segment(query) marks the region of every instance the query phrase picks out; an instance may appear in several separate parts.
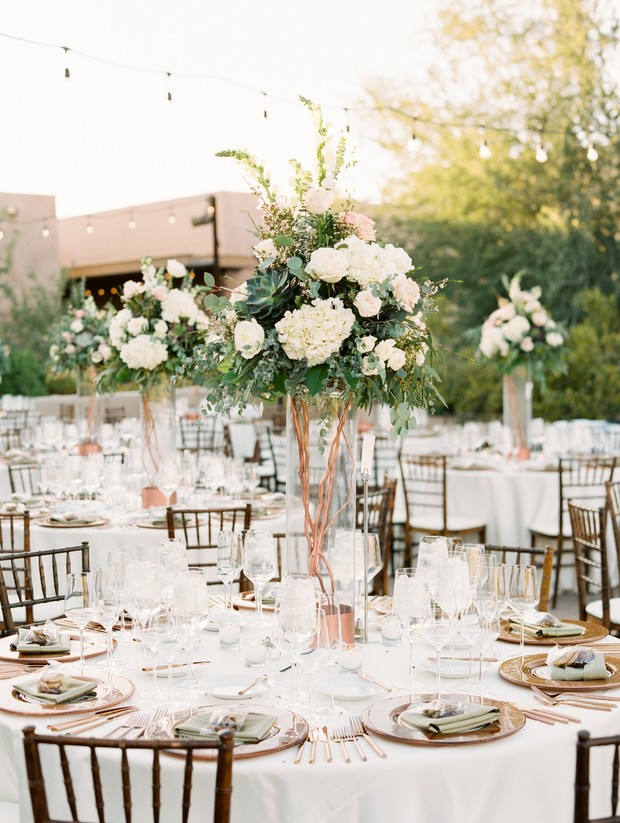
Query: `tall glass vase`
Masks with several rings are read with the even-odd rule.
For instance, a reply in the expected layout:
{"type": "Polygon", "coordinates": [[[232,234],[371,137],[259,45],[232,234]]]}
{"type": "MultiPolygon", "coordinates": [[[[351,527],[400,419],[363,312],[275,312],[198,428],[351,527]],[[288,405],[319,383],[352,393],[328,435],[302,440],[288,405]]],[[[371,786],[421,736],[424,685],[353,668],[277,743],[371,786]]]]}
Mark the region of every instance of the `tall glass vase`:
{"type": "Polygon", "coordinates": [[[142,469],[144,480],[142,491],[143,508],[166,505],[167,497],[158,486],[158,473],[162,462],[176,457],[176,423],[175,390],[174,384],[168,381],[142,390],[140,396],[142,469]]]}
{"type": "Polygon", "coordinates": [[[357,410],[354,403],[323,395],[311,398],[287,397],[287,473],[286,516],[287,544],[283,565],[283,574],[306,574],[313,577],[322,590],[339,593],[342,614],[343,634],[349,641],[353,641],[355,556],[354,550],[338,545],[337,535],[355,528],[356,496],[357,410]]]}
{"type": "Polygon", "coordinates": [[[94,368],[78,367],[76,374],[76,422],[78,433],[78,453],[84,456],[101,451],[100,438],[101,416],[101,406],[96,388],[95,372],[94,368]]]}
{"type": "Polygon", "coordinates": [[[529,433],[532,416],[532,400],[533,386],[528,365],[519,365],[503,377],[503,424],[511,433],[513,453],[520,459],[528,459],[530,452],[529,433]]]}

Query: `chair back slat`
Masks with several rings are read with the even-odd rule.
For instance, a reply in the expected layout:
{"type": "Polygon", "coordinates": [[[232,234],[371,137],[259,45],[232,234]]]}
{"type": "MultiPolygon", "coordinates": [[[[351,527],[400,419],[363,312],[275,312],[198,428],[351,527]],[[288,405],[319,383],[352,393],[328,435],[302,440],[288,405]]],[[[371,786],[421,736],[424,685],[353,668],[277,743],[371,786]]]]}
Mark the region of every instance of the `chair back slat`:
{"type": "MultiPolygon", "coordinates": [[[[120,785],[125,823],[131,823],[133,810],[137,821],[171,821],[170,814],[162,815],[162,773],[161,752],[174,752],[186,759],[182,771],[172,770],[170,779],[181,781],[182,802],[178,817],[172,818],[187,823],[190,813],[193,788],[199,782],[193,779],[194,761],[194,750],[216,750],[217,759],[213,805],[213,823],[229,823],[231,806],[234,734],[230,731],[222,732],[218,739],[179,739],[153,740],[117,738],[85,738],[37,733],[33,725],[23,729],[23,736],[27,775],[35,823],[87,823],[76,804],[76,789],[69,764],[69,754],[75,766],[86,756],[90,765],[91,781],[99,823],[106,823],[106,808],[115,809],[115,804],[108,792],[114,792],[118,799],[117,781],[112,780],[112,770],[120,768],[120,785]],[[45,767],[51,769],[54,752],[59,759],[65,785],[65,795],[71,818],[50,817],[48,795],[41,753],[46,748],[45,767]],[[148,814],[148,796],[136,787],[132,796],[130,752],[152,752],[151,769],[151,815],[148,814]],[[104,750],[120,752],[120,760],[115,761],[106,758],[104,773],[102,757],[100,764],[98,753],[104,750]]],[[[80,800],[86,796],[82,772],[80,768],[80,800]]],[[[199,808],[197,818],[204,819],[204,810],[199,808]]],[[[110,811],[110,819],[119,813],[110,811]]]]}
{"type": "Polygon", "coordinates": [[[487,553],[496,555],[500,563],[511,564],[525,564],[538,566],[541,570],[541,576],[539,588],[539,602],[536,609],[547,612],[548,608],[553,569],[555,549],[552,545],[544,548],[530,547],[513,547],[490,544],[484,544],[487,553]]]}
{"type": "Polygon", "coordinates": [[[616,735],[593,738],[587,730],[580,730],[577,737],[574,794],[574,807],[573,823],[619,823],[618,811],[620,780],[620,735],[616,735]],[[601,818],[599,809],[595,818],[590,815],[590,770],[591,762],[590,753],[593,748],[612,748],[613,754],[610,763],[611,767],[610,784],[610,814],[601,818]]]}
{"type": "Polygon", "coordinates": [[[608,511],[608,515],[611,520],[612,529],[614,537],[617,567],[620,568],[620,481],[616,482],[607,481],[606,486],[606,503],[608,511]]]}
{"type": "Polygon", "coordinates": [[[579,613],[581,621],[588,619],[587,606],[592,594],[596,593],[600,597],[602,604],[602,622],[606,629],[611,630],[610,605],[610,588],[606,541],[606,508],[592,509],[569,502],[569,508],[575,559],[579,613]]]}
{"type": "Polygon", "coordinates": [[[30,532],[31,520],[29,511],[27,510],[21,513],[0,513],[0,552],[12,552],[20,550],[29,551],[30,547],[30,532]],[[21,536],[21,541],[17,538],[21,536]]]}

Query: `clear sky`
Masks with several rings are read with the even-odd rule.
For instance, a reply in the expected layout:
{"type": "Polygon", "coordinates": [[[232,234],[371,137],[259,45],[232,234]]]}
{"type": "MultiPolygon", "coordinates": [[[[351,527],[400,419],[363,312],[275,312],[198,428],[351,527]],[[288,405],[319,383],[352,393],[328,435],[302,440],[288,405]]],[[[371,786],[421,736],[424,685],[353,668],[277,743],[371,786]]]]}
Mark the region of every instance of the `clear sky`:
{"type": "Polygon", "coordinates": [[[358,164],[348,182],[356,199],[376,198],[387,161],[364,135],[354,113],[345,116],[344,109],[358,104],[365,82],[376,77],[413,80],[421,62],[432,59],[431,15],[435,0],[313,0],[312,4],[293,0],[228,0],[216,3],[211,0],[21,0],[0,0],[0,33],[56,46],[51,49],[0,36],[0,93],[0,191],[53,194],[60,217],[221,190],[248,189],[234,161],[213,157],[222,148],[247,148],[266,162],[276,178],[286,181],[288,157],[308,160],[312,131],[310,118],[296,101],[299,93],[321,103],[328,118],[339,128],[350,122],[350,145],[357,150],[358,164]],[[129,70],[82,57],[77,52],[140,70],[129,70]],[[68,65],[71,78],[63,77],[68,65]]]}

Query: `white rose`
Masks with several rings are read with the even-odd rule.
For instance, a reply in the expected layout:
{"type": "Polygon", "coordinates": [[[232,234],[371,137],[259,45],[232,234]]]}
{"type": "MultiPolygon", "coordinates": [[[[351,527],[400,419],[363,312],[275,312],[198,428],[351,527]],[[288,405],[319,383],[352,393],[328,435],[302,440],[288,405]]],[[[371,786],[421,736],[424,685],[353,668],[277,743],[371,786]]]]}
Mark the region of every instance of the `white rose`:
{"type": "Polygon", "coordinates": [[[165,321],[160,319],[155,322],[153,332],[154,336],[161,339],[165,338],[168,332],[168,327],[165,321]]]}
{"type": "Polygon", "coordinates": [[[510,303],[506,303],[490,315],[490,318],[504,320],[508,321],[515,316],[516,312],[514,305],[510,303]]]}
{"type": "Polygon", "coordinates": [[[356,296],[353,304],[361,317],[370,317],[378,315],[382,306],[382,300],[376,296],[368,289],[360,291],[356,296]]]}
{"type": "Polygon", "coordinates": [[[384,255],[393,274],[405,274],[414,268],[412,260],[405,250],[392,244],[386,244],[383,250],[384,255]]]}
{"type": "Polygon", "coordinates": [[[268,238],[257,243],[253,248],[255,254],[259,259],[264,259],[278,256],[278,248],[272,239],[268,238]]]}
{"type": "Polygon", "coordinates": [[[420,297],[420,290],[418,284],[412,279],[401,273],[395,277],[392,283],[392,287],[394,296],[403,306],[407,311],[412,312],[420,297]]]}
{"type": "Polygon", "coordinates": [[[377,340],[377,338],[371,335],[367,335],[357,340],[356,344],[358,351],[362,354],[366,354],[372,351],[377,340]]]}
{"type": "Polygon", "coordinates": [[[541,327],[545,325],[548,319],[547,314],[545,310],[539,309],[541,310],[535,311],[532,315],[532,323],[536,326],[541,327]]]}
{"type": "Polygon", "coordinates": [[[416,364],[419,366],[423,366],[425,362],[426,352],[428,350],[428,346],[424,343],[421,349],[416,355],[416,364]]]}
{"type": "Polygon", "coordinates": [[[382,363],[386,363],[389,358],[391,357],[394,350],[395,344],[395,340],[391,339],[386,339],[388,340],[383,340],[378,343],[374,351],[374,352],[382,363]]]}
{"type": "Polygon", "coordinates": [[[129,368],[136,369],[145,369],[151,371],[157,367],[168,359],[168,351],[163,342],[145,334],[133,338],[121,347],[119,354],[120,358],[129,368]]]}
{"type": "Polygon", "coordinates": [[[520,346],[521,350],[525,352],[531,352],[534,348],[534,343],[531,337],[527,336],[521,341],[520,346]]]}
{"type": "Polygon", "coordinates": [[[373,376],[379,373],[377,365],[377,357],[363,357],[361,365],[361,369],[362,373],[366,376],[373,376]]]}
{"type": "Polygon", "coordinates": [[[245,301],[248,297],[247,282],[244,282],[232,290],[229,296],[229,300],[231,304],[234,304],[241,301],[245,301]]]}
{"type": "Polygon", "coordinates": [[[234,335],[234,341],[236,350],[246,359],[251,359],[262,349],[265,336],[264,328],[255,320],[250,321],[240,321],[235,328],[234,335]]]}
{"type": "Polygon", "coordinates": [[[68,354],[72,354],[76,352],[76,348],[75,345],[71,344],[67,344],[65,347],[65,353],[68,354]]]}
{"type": "Polygon", "coordinates": [[[129,320],[127,324],[127,329],[128,333],[134,337],[142,333],[148,326],[148,322],[146,318],[142,317],[134,317],[129,320]]]}
{"type": "Polygon", "coordinates": [[[311,188],[306,191],[304,198],[304,203],[307,209],[311,214],[320,215],[328,211],[334,201],[334,196],[333,192],[325,188],[311,188]]]}
{"type": "Polygon", "coordinates": [[[83,320],[77,319],[71,322],[70,327],[71,331],[77,334],[83,331],[84,327],[83,320]]]}
{"type": "Polygon", "coordinates": [[[406,357],[405,352],[395,347],[387,361],[387,365],[391,370],[397,371],[405,365],[406,361],[406,357]]]}
{"type": "Polygon", "coordinates": [[[344,251],[331,248],[320,248],[312,252],[310,260],[305,269],[306,273],[313,275],[318,279],[328,283],[335,283],[339,281],[347,274],[348,264],[348,259],[347,255],[344,251]]]}
{"type": "Polygon", "coordinates": [[[167,261],[166,268],[167,272],[173,277],[177,278],[186,276],[187,272],[186,266],[175,259],[170,259],[167,261]]]}
{"type": "Polygon", "coordinates": [[[98,364],[102,362],[103,362],[103,358],[100,352],[96,351],[91,354],[91,362],[94,364],[98,364]]]}
{"type": "Polygon", "coordinates": [[[558,332],[550,332],[546,334],[546,340],[547,344],[553,347],[557,347],[562,345],[564,341],[563,336],[558,332]]]}
{"type": "Polygon", "coordinates": [[[524,306],[524,310],[529,313],[537,312],[542,309],[539,301],[535,300],[527,300],[524,306]]]}

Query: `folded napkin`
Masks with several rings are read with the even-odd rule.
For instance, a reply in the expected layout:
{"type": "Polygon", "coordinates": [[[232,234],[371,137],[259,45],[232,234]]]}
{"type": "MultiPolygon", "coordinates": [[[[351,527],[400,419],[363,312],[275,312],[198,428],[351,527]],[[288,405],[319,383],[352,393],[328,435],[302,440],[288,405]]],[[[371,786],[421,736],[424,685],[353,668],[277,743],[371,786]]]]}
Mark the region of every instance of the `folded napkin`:
{"type": "Polygon", "coordinates": [[[50,516],[50,522],[77,525],[87,525],[94,522],[100,518],[94,515],[85,515],[79,516],[73,513],[69,513],[61,514],[57,513],[50,516]]]}
{"type": "MultiPolygon", "coordinates": [[[[572,624],[564,623],[560,621],[554,626],[544,626],[534,623],[524,622],[524,636],[542,638],[545,637],[562,637],[581,636],[585,631],[585,627],[572,624]]],[[[510,619],[509,621],[512,632],[519,633],[521,624],[517,620],[510,619]]]]}
{"type": "Polygon", "coordinates": [[[95,696],[96,682],[67,678],[64,683],[62,692],[58,694],[46,693],[42,693],[38,691],[38,680],[34,680],[19,684],[13,684],[13,689],[18,692],[33,698],[43,703],[55,705],[62,704],[79,700],[85,700],[95,696]]]}
{"type": "Polygon", "coordinates": [[[578,681],[607,679],[607,669],[605,663],[605,658],[603,652],[594,652],[593,659],[589,662],[582,666],[558,666],[551,664],[549,666],[551,679],[558,681],[578,681]]]}
{"type": "Polygon", "coordinates": [[[66,653],[70,651],[70,633],[59,633],[56,641],[48,642],[43,645],[32,642],[26,642],[28,636],[32,634],[32,629],[28,628],[19,628],[17,637],[11,642],[10,647],[11,651],[16,651],[20,654],[37,654],[46,655],[58,653],[66,653]]]}
{"type": "MultiPolygon", "coordinates": [[[[276,721],[275,717],[264,715],[249,713],[241,727],[234,732],[234,741],[238,744],[256,744],[267,736],[276,721]]],[[[179,737],[194,738],[217,739],[217,733],[208,729],[212,717],[212,713],[201,713],[188,718],[183,722],[175,727],[175,732],[179,737]]]]}
{"type": "Polygon", "coordinates": [[[459,733],[471,731],[491,724],[499,720],[500,712],[498,707],[486,705],[463,703],[459,714],[455,714],[444,717],[431,717],[414,710],[419,707],[411,707],[400,715],[400,720],[408,726],[425,731],[435,733],[459,733]]]}

